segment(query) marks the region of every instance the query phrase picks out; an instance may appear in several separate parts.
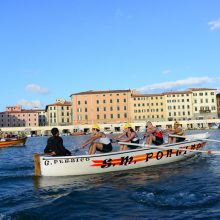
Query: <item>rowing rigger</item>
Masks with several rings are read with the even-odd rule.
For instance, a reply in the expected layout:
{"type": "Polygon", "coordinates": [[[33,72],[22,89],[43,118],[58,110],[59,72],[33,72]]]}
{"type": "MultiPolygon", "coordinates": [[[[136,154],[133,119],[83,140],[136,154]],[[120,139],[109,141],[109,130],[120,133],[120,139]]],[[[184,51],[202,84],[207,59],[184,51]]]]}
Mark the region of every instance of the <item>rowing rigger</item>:
{"type": "Polygon", "coordinates": [[[201,140],[213,142],[217,142],[220,143],[220,140],[211,139],[207,138],[198,138],[200,137],[195,138],[192,136],[183,136],[171,134],[169,134],[169,137],[184,138],[190,140],[201,140]]]}

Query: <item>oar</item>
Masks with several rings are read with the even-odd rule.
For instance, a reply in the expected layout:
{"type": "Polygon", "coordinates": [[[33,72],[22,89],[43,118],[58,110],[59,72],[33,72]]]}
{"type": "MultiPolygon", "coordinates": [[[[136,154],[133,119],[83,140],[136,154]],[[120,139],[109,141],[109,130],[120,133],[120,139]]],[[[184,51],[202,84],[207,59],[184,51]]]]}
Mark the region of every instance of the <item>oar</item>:
{"type": "Polygon", "coordinates": [[[196,138],[190,137],[177,135],[171,134],[169,134],[170,137],[185,138],[185,139],[196,140],[201,140],[213,142],[217,142],[220,143],[220,140],[211,139],[203,138],[201,138],[197,137],[199,138],[194,137],[196,138]]]}
{"type": "Polygon", "coordinates": [[[146,147],[147,149],[151,149],[155,148],[167,150],[168,149],[175,149],[184,151],[188,151],[201,153],[212,154],[216,155],[220,155],[220,151],[206,150],[195,150],[183,148],[173,146],[175,147],[173,147],[169,145],[165,146],[147,145],[143,144],[138,144],[126,142],[119,142],[119,144],[130,145],[142,147],[146,147]]]}
{"type": "Polygon", "coordinates": [[[72,149],[74,148],[70,149],[70,151],[72,154],[76,154],[79,150],[80,152],[80,148],[78,148],[72,149]]]}
{"type": "Polygon", "coordinates": [[[143,148],[144,147],[149,149],[152,148],[156,147],[158,146],[151,145],[147,145],[143,143],[142,144],[138,144],[129,142],[118,142],[118,144],[125,145],[129,145],[141,147],[143,148]]]}

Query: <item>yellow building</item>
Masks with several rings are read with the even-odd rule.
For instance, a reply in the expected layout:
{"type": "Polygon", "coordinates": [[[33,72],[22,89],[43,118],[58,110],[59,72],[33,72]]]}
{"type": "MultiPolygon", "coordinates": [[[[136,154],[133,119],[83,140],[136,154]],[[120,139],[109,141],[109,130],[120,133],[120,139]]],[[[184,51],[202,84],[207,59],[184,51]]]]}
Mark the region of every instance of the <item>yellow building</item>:
{"type": "Polygon", "coordinates": [[[149,120],[152,121],[165,121],[166,119],[166,103],[163,94],[145,94],[133,93],[132,98],[131,106],[131,110],[132,114],[131,113],[132,120],[133,122],[149,120]]]}
{"type": "Polygon", "coordinates": [[[216,95],[217,106],[217,110],[218,118],[220,118],[220,93],[216,95]]]}
{"type": "Polygon", "coordinates": [[[55,103],[47,105],[45,110],[47,117],[47,125],[50,126],[58,126],[71,125],[72,123],[72,113],[71,102],[64,101],[66,100],[64,99],[57,99],[55,103]]]}
{"type": "Polygon", "coordinates": [[[218,117],[217,114],[217,108],[216,93],[216,89],[206,88],[191,88],[190,90],[192,93],[192,102],[194,117],[194,119],[214,119],[218,117]]]}
{"type": "Polygon", "coordinates": [[[80,124],[89,124],[98,123],[102,124],[113,123],[122,123],[131,121],[131,114],[130,105],[132,92],[129,88],[129,90],[112,90],[94,91],[94,90],[83,92],[77,93],[70,95],[71,99],[72,106],[73,112],[73,124],[77,125],[80,124]]]}

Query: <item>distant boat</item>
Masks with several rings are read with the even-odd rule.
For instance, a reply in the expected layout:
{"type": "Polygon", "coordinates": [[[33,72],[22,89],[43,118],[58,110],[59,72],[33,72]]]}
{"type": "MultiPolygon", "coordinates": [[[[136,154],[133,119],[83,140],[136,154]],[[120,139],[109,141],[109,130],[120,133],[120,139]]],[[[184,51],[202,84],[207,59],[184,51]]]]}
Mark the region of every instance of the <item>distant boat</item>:
{"type": "Polygon", "coordinates": [[[24,146],[26,142],[27,138],[28,137],[24,137],[22,138],[2,138],[0,141],[0,148],[12,146],[17,146],[22,145],[24,146]]]}
{"type": "Polygon", "coordinates": [[[219,125],[216,123],[211,123],[210,125],[210,129],[219,129],[219,125]]]}

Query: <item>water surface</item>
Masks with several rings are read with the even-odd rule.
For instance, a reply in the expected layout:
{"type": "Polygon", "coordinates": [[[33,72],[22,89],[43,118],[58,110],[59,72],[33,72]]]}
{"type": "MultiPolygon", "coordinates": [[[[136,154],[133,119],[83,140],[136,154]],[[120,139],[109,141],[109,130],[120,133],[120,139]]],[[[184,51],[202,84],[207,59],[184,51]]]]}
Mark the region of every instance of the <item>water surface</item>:
{"type": "MultiPolygon", "coordinates": [[[[184,161],[167,165],[150,167],[127,171],[94,175],[81,176],[55,177],[34,177],[33,155],[36,153],[42,153],[47,141],[47,137],[33,137],[28,139],[25,147],[11,147],[0,149],[0,220],[19,219],[19,220],[32,219],[114,219],[119,219],[123,220],[132,219],[220,219],[220,156],[203,154],[184,161]]],[[[81,136],[77,137],[63,137],[65,146],[72,150],[77,148],[89,136],[81,136]]],[[[208,142],[205,149],[220,150],[220,143],[214,142],[208,142]]],[[[220,140],[220,130],[209,131],[212,139],[216,139],[220,140]]],[[[205,131],[190,131],[193,133],[205,131]]]]}

